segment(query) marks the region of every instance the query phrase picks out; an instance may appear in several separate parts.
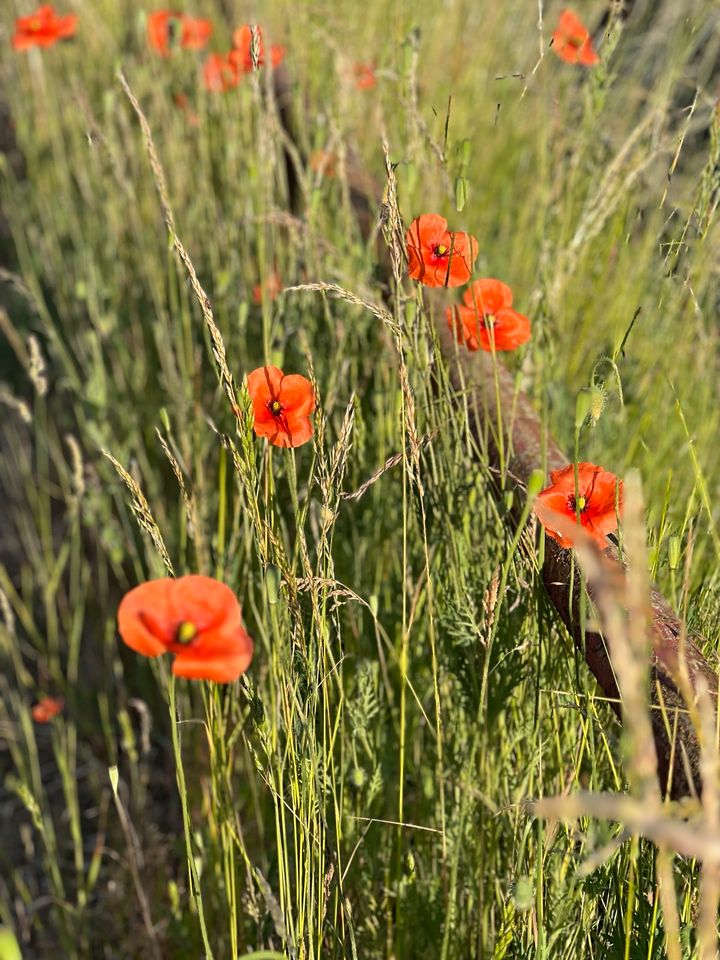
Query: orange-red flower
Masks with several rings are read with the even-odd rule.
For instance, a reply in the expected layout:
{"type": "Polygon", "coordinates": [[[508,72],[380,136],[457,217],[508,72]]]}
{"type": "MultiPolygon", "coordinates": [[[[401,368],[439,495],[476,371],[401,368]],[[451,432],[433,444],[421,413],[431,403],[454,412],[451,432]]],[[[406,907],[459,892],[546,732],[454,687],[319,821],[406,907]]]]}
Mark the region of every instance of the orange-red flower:
{"type": "Polygon", "coordinates": [[[240,605],[233,591],[227,585],[206,576],[188,575],[177,579],[163,578],[146,582],[130,590],[121,601],[118,611],[118,629],[123,641],[136,652],[149,657],[156,657],[167,652],[175,655],[172,667],[173,675],[194,679],[204,679],[225,683],[235,680],[246,670],[252,660],[253,642],[242,625],[240,605]]]}
{"type": "Polygon", "coordinates": [[[229,55],[224,56],[214,52],[206,60],[203,67],[203,83],[206,89],[212,92],[226,92],[239,84],[242,75],[230,60],[229,55]]]}
{"type": "Polygon", "coordinates": [[[615,475],[592,463],[580,462],[577,466],[578,474],[577,489],[573,465],[551,472],[551,485],[542,491],[535,500],[534,509],[547,534],[563,547],[573,547],[573,541],[571,537],[553,527],[553,522],[559,516],[577,523],[579,514],[579,524],[595,541],[602,548],[607,547],[606,536],[617,528],[618,522],[617,518],[622,509],[623,483],[615,475]]]}
{"type": "MultiPolygon", "coordinates": [[[[230,54],[230,59],[239,70],[246,73],[252,71],[253,67],[252,50],[252,26],[244,25],[235,30],[233,36],[233,49],[230,54]]],[[[271,67],[276,67],[283,61],[286,51],[286,47],[278,45],[271,45],[269,49],[271,67]]],[[[261,28],[257,25],[256,30],[258,39],[257,56],[257,68],[264,66],[266,62],[266,52],[261,28]]]]}
{"type": "Polygon", "coordinates": [[[151,14],[148,18],[148,41],[151,47],[163,56],[168,56],[173,45],[178,42],[182,48],[198,50],[204,49],[212,33],[213,29],[211,21],[200,18],[193,18],[187,15],[168,10],[160,10],[151,14]]]}
{"type": "Polygon", "coordinates": [[[309,158],[309,165],[312,170],[324,176],[333,177],[337,176],[337,157],[334,153],[320,149],[312,152],[309,158]]]}
{"type": "Polygon", "coordinates": [[[594,49],[589,31],[573,11],[566,9],[561,13],[558,25],[552,36],[552,48],[560,58],[569,63],[591,66],[599,62],[599,57],[594,49]]]}
{"type": "Polygon", "coordinates": [[[436,214],[424,214],[414,220],[406,234],[409,276],[430,287],[443,286],[454,287],[462,285],[470,279],[473,261],[477,255],[477,240],[466,233],[448,231],[446,219],[436,214]]]}
{"type": "Polygon", "coordinates": [[[198,114],[192,109],[190,101],[187,95],[183,92],[178,92],[173,95],[173,101],[178,108],[180,110],[185,114],[187,121],[191,126],[195,127],[199,126],[200,120],[198,114]]]}
{"type": "Polygon", "coordinates": [[[513,296],[510,287],[496,279],[485,278],[474,281],[463,295],[464,304],[447,308],[446,315],[450,329],[455,331],[459,343],[465,343],[470,351],[513,350],[530,339],[530,322],[527,317],[511,309],[513,296]]]}
{"type": "Polygon", "coordinates": [[[356,89],[365,90],[373,88],[377,82],[374,64],[370,63],[354,63],[353,70],[356,89]]]}
{"type": "Polygon", "coordinates": [[[272,302],[277,298],[283,287],[281,279],[277,272],[272,272],[262,283],[258,284],[253,287],[253,301],[255,305],[260,305],[265,297],[272,302]]]}
{"type": "Polygon", "coordinates": [[[33,46],[48,47],[60,40],[71,36],[75,33],[78,17],[74,14],[62,16],[57,15],[53,6],[49,4],[40,6],[31,16],[17,18],[12,43],[15,50],[25,50],[33,46]]]}
{"type": "Polygon", "coordinates": [[[63,710],[64,706],[64,699],[51,697],[47,696],[40,699],[31,709],[31,714],[34,721],[38,723],[45,724],[49,722],[63,710]]]}
{"type": "Polygon", "coordinates": [[[310,381],[301,375],[285,375],[278,367],[266,366],[255,370],[247,376],[247,386],[253,404],[254,426],[256,434],[267,438],[271,444],[283,447],[297,447],[308,441],[313,436],[313,427],[309,417],[315,408],[315,395],[310,381]]]}
{"type": "Polygon", "coordinates": [[[163,56],[169,55],[171,34],[171,21],[174,25],[178,19],[178,14],[172,12],[167,10],[160,10],[152,13],[148,16],[147,27],[148,42],[151,47],[163,56]]]}
{"type": "Polygon", "coordinates": [[[182,27],[180,43],[183,48],[194,50],[201,50],[205,48],[213,32],[213,28],[212,24],[209,20],[202,18],[195,18],[183,16],[181,22],[182,27]]]}

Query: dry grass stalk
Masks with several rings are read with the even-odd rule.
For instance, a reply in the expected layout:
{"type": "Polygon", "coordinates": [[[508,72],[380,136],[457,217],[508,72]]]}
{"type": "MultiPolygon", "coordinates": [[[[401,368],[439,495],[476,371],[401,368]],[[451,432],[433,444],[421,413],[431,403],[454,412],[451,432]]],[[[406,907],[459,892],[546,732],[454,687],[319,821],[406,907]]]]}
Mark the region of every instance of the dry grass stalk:
{"type": "Polygon", "coordinates": [[[176,252],[187,272],[211,338],[213,353],[220,380],[234,413],[238,413],[236,384],[228,365],[225,346],[220,331],[215,322],[210,299],[200,283],[189,255],[177,233],[173,214],[168,195],[165,175],[156,150],[148,121],[129,85],[122,71],[119,75],[120,83],[138,118],[143,135],[165,222],[176,252]]]}
{"type": "Polygon", "coordinates": [[[102,453],[110,461],[132,496],[131,506],[141,528],[148,533],[162,560],[169,574],[174,577],[173,565],[158,525],[152,515],[149,504],[141,488],[135,479],[109,451],[103,449],[102,453]]]}

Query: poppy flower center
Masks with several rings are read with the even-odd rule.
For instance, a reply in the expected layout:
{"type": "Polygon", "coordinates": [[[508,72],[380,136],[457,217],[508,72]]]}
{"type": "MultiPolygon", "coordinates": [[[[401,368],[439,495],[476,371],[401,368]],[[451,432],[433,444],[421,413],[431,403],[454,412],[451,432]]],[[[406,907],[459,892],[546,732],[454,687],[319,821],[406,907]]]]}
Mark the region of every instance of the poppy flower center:
{"type": "Polygon", "coordinates": [[[274,416],[279,416],[283,409],[282,405],[278,399],[273,399],[268,404],[268,408],[273,415],[274,416]]]}
{"type": "Polygon", "coordinates": [[[178,627],[176,631],[176,642],[184,645],[189,643],[197,636],[198,630],[195,624],[189,621],[183,621],[178,627]]]}
{"type": "Polygon", "coordinates": [[[584,45],[585,38],[579,35],[572,35],[567,38],[567,42],[572,48],[578,49],[584,45]]]}
{"type": "Polygon", "coordinates": [[[449,247],[444,244],[439,244],[435,246],[434,251],[435,256],[442,258],[446,256],[449,252],[449,247]]]}
{"type": "Polygon", "coordinates": [[[568,502],[570,509],[573,513],[577,512],[584,513],[588,507],[588,499],[582,495],[576,499],[573,495],[569,497],[568,502]]]}
{"type": "Polygon", "coordinates": [[[31,32],[36,32],[40,31],[42,27],[42,23],[40,19],[36,17],[31,20],[29,27],[31,32]]]}

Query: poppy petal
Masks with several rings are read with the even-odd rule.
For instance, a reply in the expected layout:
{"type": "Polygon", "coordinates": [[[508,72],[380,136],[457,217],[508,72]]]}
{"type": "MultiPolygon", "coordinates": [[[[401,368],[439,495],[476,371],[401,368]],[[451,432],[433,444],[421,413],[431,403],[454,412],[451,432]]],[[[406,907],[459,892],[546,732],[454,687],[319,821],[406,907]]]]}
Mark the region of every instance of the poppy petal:
{"type": "Polygon", "coordinates": [[[264,366],[254,370],[247,375],[247,386],[249,393],[253,396],[260,393],[266,401],[278,394],[283,377],[283,372],[278,368],[274,366],[264,366]]]}
{"type": "MultiPolygon", "coordinates": [[[[495,350],[513,350],[524,344],[530,339],[531,334],[529,318],[513,310],[500,310],[495,316],[495,321],[493,329],[494,343],[495,350]]],[[[490,331],[488,333],[488,343],[492,342],[490,331]]]]}
{"type": "Polygon", "coordinates": [[[175,676],[190,679],[208,680],[220,683],[228,683],[237,679],[246,671],[252,660],[252,646],[249,651],[239,650],[233,654],[227,654],[216,659],[208,659],[195,655],[189,650],[176,655],[173,662],[172,671],[175,676]]]}
{"type": "Polygon", "coordinates": [[[282,427],[272,441],[275,445],[283,447],[296,447],[300,446],[311,439],[314,433],[314,429],[312,423],[308,417],[293,415],[285,417],[282,427]]]}
{"type": "Polygon", "coordinates": [[[182,21],[182,27],[181,46],[186,49],[199,50],[204,49],[212,35],[213,29],[212,23],[206,19],[183,16],[182,21]]]}
{"type": "Polygon", "coordinates": [[[241,609],[235,593],[225,583],[200,575],[188,575],[172,581],[169,590],[169,604],[170,612],[175,622],[189,621],[195,625],[199,632],[208,631],[220,624],[230,622],[239,625],[241,609]]]}
{"type": "Polygon", "coordinates": [[[133,588],[123,597],[118,609],[118,630],[124,642],[136,652],[149,657],[155,657],[166,652],[169,643],[174,639],[170,624],[174,622],[170,596],[170,578],[150,581],[133,588]]]}
{"type": "Polygon", "coordinates": [[[473,282],[463,295],[463,300],[466,306],[476,309],[481,313],[490,314],[495,314],[499,311],[508,308],[512,305],[513,297],[511,289],[507,284],[493,278],[481,278],[473,282]]]}
{"type": "Polygon", "coordinates": [[[309,416],[315,409],[315,395],[310,381],[302,375],[292,374],[283,377],[280,387],[280,399],[284,406],[291,408],[294,414],[303,417],[309,416]]]}

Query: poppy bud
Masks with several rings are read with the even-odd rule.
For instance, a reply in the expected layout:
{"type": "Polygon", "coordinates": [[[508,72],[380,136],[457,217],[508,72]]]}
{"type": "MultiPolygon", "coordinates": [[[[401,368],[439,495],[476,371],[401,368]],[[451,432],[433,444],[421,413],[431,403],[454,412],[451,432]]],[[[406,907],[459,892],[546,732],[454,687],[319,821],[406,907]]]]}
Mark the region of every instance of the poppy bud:
{"type": "Polygon", "coordinates": [[[465,205],[467,197],[467,186],[466,179],[463,175],[456,178],[455,185],[455,205],[458,212],[462,211],[465,205]]]}

